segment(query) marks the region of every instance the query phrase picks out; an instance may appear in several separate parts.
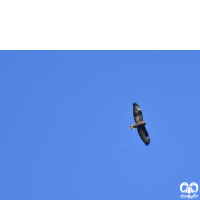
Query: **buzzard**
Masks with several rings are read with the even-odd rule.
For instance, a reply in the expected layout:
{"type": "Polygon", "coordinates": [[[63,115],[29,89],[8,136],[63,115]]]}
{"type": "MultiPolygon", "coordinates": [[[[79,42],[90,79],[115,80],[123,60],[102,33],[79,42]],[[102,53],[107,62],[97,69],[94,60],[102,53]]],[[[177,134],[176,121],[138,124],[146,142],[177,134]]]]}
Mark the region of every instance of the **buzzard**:
{"type": "Polygon", "coordinates": [[[137,127],[138,132],[140,137],[145,144],[145,145],[149,145],[150,143],[150,139],[147,131],[145,127],[146,122],[143,121],[143,117],[142,112],[138,104],[137,103],[133,103],[133,113],[134,119],[136,124],[132,125],[130,125],[130,128],[131,130],[137,127]]]}

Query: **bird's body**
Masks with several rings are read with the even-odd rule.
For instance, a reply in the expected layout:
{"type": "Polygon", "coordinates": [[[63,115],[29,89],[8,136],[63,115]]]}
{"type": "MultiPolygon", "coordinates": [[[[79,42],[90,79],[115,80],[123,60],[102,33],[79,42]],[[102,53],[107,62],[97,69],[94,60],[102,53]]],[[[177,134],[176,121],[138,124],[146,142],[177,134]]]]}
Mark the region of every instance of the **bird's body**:
{"type": "Polygon", "coordinates": [[[150,143],[150,139],[147,131],[145,127],[146,122],[143,121],[143,116],[140,108],[138,104],[137,103],[133,103],[133,113],[134,119],[136,124],[132,125],[130,125],[130,129],[132,129],[137,128],[139,135],[142,140],[145,144],[145,145],[149,145],[150,143]]]}

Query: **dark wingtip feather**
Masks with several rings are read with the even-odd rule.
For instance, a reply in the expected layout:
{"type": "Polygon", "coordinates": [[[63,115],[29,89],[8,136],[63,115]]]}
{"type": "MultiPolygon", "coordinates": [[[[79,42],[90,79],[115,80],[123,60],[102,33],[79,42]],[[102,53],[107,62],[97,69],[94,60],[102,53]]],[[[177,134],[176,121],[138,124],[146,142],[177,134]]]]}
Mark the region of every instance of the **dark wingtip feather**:
{"type": "Polygon", "coordinates": [[[136,106],[140,106],[135,102],[131,105],[136,106]]]}
{"type": "Polygon", "coordinates": [[[150,138],[148,143],[145,143],[145,146],[149,146],[150,142],[150,138]]]}

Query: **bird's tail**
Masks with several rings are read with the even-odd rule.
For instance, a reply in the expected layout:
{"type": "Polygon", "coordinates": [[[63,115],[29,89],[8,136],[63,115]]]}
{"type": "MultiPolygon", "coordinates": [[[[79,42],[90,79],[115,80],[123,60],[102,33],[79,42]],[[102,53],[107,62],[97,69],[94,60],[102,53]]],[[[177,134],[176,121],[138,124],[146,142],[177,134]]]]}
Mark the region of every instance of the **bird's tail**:
{"type": "Polygon", "coordinates": [[[130,125],[130,129],[133,130],[135,127],[132,126],[134,125],[130,125]]]}

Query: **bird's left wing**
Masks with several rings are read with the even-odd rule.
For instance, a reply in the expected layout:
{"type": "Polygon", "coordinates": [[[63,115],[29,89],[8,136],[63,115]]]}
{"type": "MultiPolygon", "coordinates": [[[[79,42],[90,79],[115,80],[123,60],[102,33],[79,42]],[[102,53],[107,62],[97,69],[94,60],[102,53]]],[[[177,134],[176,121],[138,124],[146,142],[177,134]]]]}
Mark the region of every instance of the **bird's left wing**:
{"type": "Polygon", "coordinates": [[[145,145],[149,145],[150,143],[150,139],[147,131],[145,127],[145,125],[141,125],[143,126],[138,126],[137,129],[140,137],[145,144],[145,145]]]}

